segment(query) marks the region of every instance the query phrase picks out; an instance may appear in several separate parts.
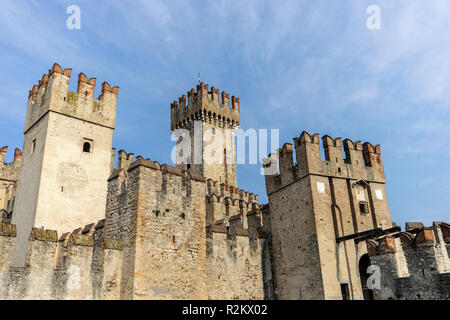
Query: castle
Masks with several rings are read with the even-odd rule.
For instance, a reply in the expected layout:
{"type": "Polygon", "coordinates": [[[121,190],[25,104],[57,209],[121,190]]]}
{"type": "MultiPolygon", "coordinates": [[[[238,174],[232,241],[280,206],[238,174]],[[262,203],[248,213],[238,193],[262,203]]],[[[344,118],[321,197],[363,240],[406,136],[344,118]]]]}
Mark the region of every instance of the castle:
{"type": "Polygon", "coordinates": [[[321,160],[319,136],[303,133],[264,161],[266,187],[269,204],[258,204],[258,196],[238,188],[235,162],[225,161],[214,163],[206,160],[212,156],[207,144],[229,131],[233,137],[217,148],[222,159],[235,159],[234,131],[240,126],[240,100],[202,83],[171,104],[171,132],[181,128],[194,136],[192,153],[185,154],[177,148],[177,166],[173,167],[120,150],[115,168],[116,151],[112,146],[119,88],[103,82],[100,97],[94,98],[95,79],[79,73],[77,92],[68,90],[71,71],[55,64],[29,92],[22,152],[16,148],[13,163],[5,163],[6,147],[0,148],[0,299],[448,299],[450,292],[450,224],[436,221],[431,228],[419,223],[407,223],[405,233],[391,221],[385,189],[385,177],[379,145],[322,137],[326,160],[321,160]],[[378,266],[379,286],[371,287],[368,269],[378,266]],[[200,158],[199,162],[190,162],[194,157],[200,158]]]}

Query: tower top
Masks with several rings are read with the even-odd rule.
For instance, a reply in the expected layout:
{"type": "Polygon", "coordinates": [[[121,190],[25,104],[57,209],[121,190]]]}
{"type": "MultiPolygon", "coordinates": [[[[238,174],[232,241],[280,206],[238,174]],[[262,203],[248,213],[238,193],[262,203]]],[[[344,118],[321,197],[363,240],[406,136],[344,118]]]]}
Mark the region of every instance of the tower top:
{"type": "Polygon", "coordinates": [[[232,128],[239,127],[240,119],[239,102],[239,98],[232,96],[230,105],[230,94],[222,91],[220,95],[220,90],[213,87],[209,91],[209,85],[202,82],[197,85],[197,91],[193,87],[187,94],[187,100],[185,95],[174,101],[171,105],[171,132],[175,129],[188,127],[194,120],[207,121],[223,128],[232,128]]]}
{"type": "Polygon", "coordinates": [[[384,184],[386,181],[381,155],[381,150],[380,145],[373,145],[368,142],[361,144],[361,141],[354,142],[349,139],[333,138],[327,135],[322,137],[322,145],[325,156],[325,160],[321,160],[320,141],[319,133],[311,135],[304,130],[299,137],[294,138],[294,146],[290,143],[286,143],[278,150],[278,154],[269,154],[268,158],[264,159],[263,165],[266,172],[266,184],[268,194],[278,190],[287,185],[309,174],[322,176],[342,178],[350,179],[356,181],[362,180],[370,182],[375,182],[384,184]],[[297,164],[294,163],[294,148],[297,164]],[[342,145],[344,150],[345,158],[343,158],[342,145]]]}
{"type": "Polygon", "coordinates": [[[89,78],[83,73],[79,73],[77,81],[77,92],[73,92],[69,90],[69,81],[72,73],[72,69],[64,69],[56,62],[48,73],[43,75],[41,80],[29,90],[27,113],[25,127],[25,132],[29,129],[48,111],[53,111],[86,121],[99,124],[106,127],[115,128],[115,123],[117,99],[119,88],[118,86],[111,87],[107,82],[103,82],[100,96],[95,98],[94,93],[96,78],[89,78]]]}

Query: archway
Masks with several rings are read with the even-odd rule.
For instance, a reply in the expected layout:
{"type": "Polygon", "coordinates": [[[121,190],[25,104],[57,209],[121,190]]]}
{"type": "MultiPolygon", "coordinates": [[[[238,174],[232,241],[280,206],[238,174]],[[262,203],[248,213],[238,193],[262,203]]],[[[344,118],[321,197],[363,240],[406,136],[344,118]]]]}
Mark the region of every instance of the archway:
{"type": "Polygon", "coordinates": [[[359,271],[361,282],[363,293],[364,300],[374,300],[373,294],[372,290],[367,287],[367,281],[370,275],[368,274],[367,273],[367,268],[369,267],[370,263],[370,259],[368,255],[369,254],[365,254],[363,255],[362,255],[359,261],[359,271]]]}

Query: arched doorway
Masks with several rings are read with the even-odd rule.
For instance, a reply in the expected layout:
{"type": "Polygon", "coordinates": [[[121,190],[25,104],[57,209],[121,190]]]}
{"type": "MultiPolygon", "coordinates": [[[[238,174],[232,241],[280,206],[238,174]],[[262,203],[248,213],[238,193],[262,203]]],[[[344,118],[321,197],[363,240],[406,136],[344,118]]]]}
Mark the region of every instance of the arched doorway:
{"type": "Polygon", "coordinates": [[[373,294],[372,290],[367,287],[367,281],[370,275],[368,274],[367,273],[367,268],[369,267],[370,263],[370,259],[368,255],[369,254],[365,254],[363,255],[362,255],[359,261],[359,271],[361,282],[363,293],[364,300],[374,300],[373,294]]]}

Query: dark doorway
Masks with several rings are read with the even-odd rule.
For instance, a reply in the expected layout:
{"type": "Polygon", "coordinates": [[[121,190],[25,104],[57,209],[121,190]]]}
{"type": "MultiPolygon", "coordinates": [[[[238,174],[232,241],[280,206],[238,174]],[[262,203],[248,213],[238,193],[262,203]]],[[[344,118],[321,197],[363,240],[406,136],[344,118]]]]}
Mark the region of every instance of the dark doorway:
{"type": "Polygon", "coordinates": [[[367,287],[367,281],[370,275],[366,272],[370,264],[370,259],[368,255],[369,254],[365,254],[360,258],[359,265],[359,270],[361,281],[361,282],[363,293],[364,300],[374,300],[372,290],[367,287]]]}
{"type": "Polygon", "coordinates": [[[347,283],[343,284],[341,284],[341,290],[342,296],[342,300],[350,300],[349,287],[347,283]]]}

